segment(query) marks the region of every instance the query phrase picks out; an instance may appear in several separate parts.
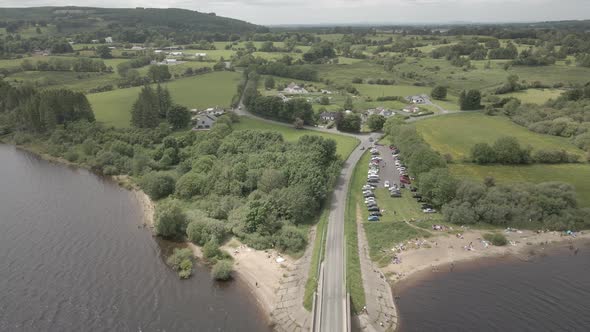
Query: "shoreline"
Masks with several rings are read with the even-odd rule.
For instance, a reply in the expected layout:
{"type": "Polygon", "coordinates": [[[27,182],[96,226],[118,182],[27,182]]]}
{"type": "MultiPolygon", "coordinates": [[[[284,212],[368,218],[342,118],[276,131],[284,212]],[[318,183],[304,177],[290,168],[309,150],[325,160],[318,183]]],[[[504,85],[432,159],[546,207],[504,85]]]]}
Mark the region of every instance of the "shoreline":
{"type": "MultiPolygon", "coordinates": [[[[248,248],[240,243],[240,249],[244,249],[248,255],[239,255],[230,247],[226,244],[220,248],[231,254],[234,259],[234,278],[236,282],[242,283],[248,288],[248,292],[253,295],[262,314],[270,327],[272,320],[271,314],[277,302],[277,292],[283,272],[295,262],[289,256],[283,256],[273,250],[260,251],[248,248]],[[280,256],[286,260],[280,264],[274,262],[274,258],[280,256]],[[272,264],[265,264],[267,260],[272,260],[272,264]]],[[[125,175],[111,176],[100,175],[92,173],[112,181],[122,188],[129,191],[138,203],[142,213],[143,225],[149,228],[150,232],[155,236],[155,202],[125,175]]],[[[86,170],[90,172],[89,168],[84,165],[71,162],[62,158],[56,158],[31,146],[14,144],[10,142],[1,141],[2,143],[13,146],[17,149],[30,153],[46,161],[70,167],[74,167],[86,170]]],[[[203,259],[201,248],[188,241],[182,242],[191,249],[196,258],[203,259]]]]}
{"type": "MultiPolygon", "coordinates": [[[[399,264],[390,263],[381,269],[394,288],[396,283],[410,279],[414,275],[429,269],[434,273],[443,266],[472,261],[484,258],[501,258],[511,256],[525,261],[531,258],[530,252],[536,252],[539,248],[546,249],[551,249],[568,243],[572,244],[590,240],[590,232],[578,233],[577,237],[566,236],[559,232],[553,232],[537,233],[526,230],[515,232],[503,233],[510,242],[505,246],[499,247],[490,244],[486,246],[485,241],[481,241],[483,234],[490,231],[474,230],[458,230],[463,233],[461,238],[448,234],[417,240],[419,246],[403,250],[397,254],[401,261],[399,264]],[[473,250],[464,250],[469,243],[473,243],[473,250]]],[[[406,243],[415,244],[415,240],[404,242],[406,243]]]]}

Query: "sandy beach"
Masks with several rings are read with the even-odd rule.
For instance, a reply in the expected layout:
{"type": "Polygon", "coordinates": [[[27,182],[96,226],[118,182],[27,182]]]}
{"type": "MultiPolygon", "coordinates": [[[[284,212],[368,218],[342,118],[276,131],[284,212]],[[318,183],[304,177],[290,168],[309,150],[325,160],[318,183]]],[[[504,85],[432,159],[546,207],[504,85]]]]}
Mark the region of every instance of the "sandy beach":
{"type": "Polygon", "coordinates": [[[538,233],[527,230],[502,231],[510,243],[505,246],[497,247],[483,240],[483,235],[490,231],[472,230],[456,227],[451,234],[442,231],[439,235],[424,239],[414,239],[404,243],[404,249],[400,250],[396,249],[399,262],[390,264],[381,269],[391,282],[403,280],[420,271],[429,270],[436,272],[441,265],[450,265],[457,262],[487,257],[497,257],[507,255],[514,255],[525,260],[532,252],[538,248],[550,247],[558,243],[571,242],[575,245],[580,240],[590,240],[590,232],[577,233],[575,238],[569,235],[564,235],[560,232],[550,232],[538,233]]]}

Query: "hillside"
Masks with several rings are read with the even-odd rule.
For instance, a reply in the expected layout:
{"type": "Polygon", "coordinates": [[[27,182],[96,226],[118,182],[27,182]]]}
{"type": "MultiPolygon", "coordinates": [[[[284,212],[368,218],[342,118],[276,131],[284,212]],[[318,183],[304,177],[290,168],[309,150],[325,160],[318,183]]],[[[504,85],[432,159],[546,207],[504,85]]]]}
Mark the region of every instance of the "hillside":
{"type": "Polygon", "coordinates": [[[182,9],[134,8],[108,8],[74,7],[67,7],[4,8],[0,8],[0,23],[18,30],[36,24],[43,26],[56,26],[55,33],[90,32],[99,32],[108,33],[123,29],[131,28],[141,30],[158,31],[162,36],[172,32],[181,33],[201,33],[205,32],[226,34],[231,33],[238,34],[257,31],[264,31],[266,28],[239,20],[217,16],[213,13],[204,13],[182,9]]]}

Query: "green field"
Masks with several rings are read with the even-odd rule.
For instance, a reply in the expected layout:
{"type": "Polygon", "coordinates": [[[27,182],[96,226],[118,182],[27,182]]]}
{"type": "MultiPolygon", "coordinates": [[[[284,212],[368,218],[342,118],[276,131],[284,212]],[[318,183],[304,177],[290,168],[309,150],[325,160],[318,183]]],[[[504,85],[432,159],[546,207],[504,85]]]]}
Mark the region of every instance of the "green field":
{"type": "Polygon", "coordinates": [[[506,166],[500,165],[486,166],[482,166],[471,164],[452,164],[450,167],[452,173],[460,178],[470,178],[475,180],[482,181],[485,177],[490,176],[494,177],[498,183],[526,182],[541,183],[539,182],[558,181],[568,183],[574,186],[576,190],[578,201],[581,206],[590,207],[590,165],[586,164],[572,164],[544,165],[540,164],[521,166],[506,166]]]}
{"type": "Polygon", "coordinates": [[[550,99],[555,99],[561,95],[565,90],[553,89],[529,89],[527,90],[521,91],[503,95],[499,97],[514,97],[520,99],[524,103],[543,104],[550,99]]]}
{"type": "MultiPolygon", "coordinates": [[[[421,209],[419,204],[416,199],[412,198],[411,192],[407,189],[402,189],[402,197],[396,198],[390,197],[388,190],[384,188],[375,189],[375,196],[378,203],[383,212],[383,216],[380,217],[381,221],[389,222],[394,221],[407,221],[423,219],[440,219],[440,214],[424,214],[421,209]]],[[[369,214],[364,208],[363,211],[363,220],[367,219],[369,214]]]]}
{"type": "MultiPolygon", "coordinates": [[[[165,84],[168,88],[175,103],[191,108],[201,109],[218,106],[221,107],[228,107],[235,92],[235,87],[241,75],[234,72],[217,72],[208,74],[175,80],[165,84]]],[[[98,121],[117,127],[129,127],[131,117],[130,110],[138,95],[140,88],[136,88],[121,89],[107,92],[87,95],[98,121]]]]}
{"type": "Polygon", "coordinates": [[[571,153],[583,155],[583,151],[572,145],[567,138],[539,134],[532,132],[527,129],[512,122],[507,118],[499,116],[495,117],[489,116],[477,113],[467,113],[453,114],[431,118],[416,122],[416,127],[425,140],[437,151],[443,154],[449,154],[456,160],[462,160],[469,157],[471,148],[477,143],[486,142],[491,144],[497,139],[504,136],[512,136],[517,138],[522,146],[530,145],[535,149],[565,150],[571,153]]]}
{"type": "Polygon", "coordinates": [[[357,139],[353,137],[308,130],[301,130],[286,126],[267,122],[249,117],[241,117],[239,123],[234,124],[234,130],[241,130],[247,129],[256,130],[270,130],[280,132],[286,141],[297,141],[301,136],[308,135],[317,135],[326,138],[330,138],[335,140],[337,144],[337,153],[345,160],[359,143],[357,139]]]}

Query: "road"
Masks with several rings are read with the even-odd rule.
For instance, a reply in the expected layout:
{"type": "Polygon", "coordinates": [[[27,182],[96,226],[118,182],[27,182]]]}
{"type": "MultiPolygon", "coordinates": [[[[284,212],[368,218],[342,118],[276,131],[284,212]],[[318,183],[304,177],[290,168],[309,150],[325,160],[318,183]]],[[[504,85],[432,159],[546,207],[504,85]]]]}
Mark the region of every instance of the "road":
{"type": "MultiPolygon", "coordinates": [[[[353,172],[356,165],[370,144],[370,134],[359,134],[343,133],[333,129],[305,126],[305,129],[355,137],[361,142],[353,151],[343,165],[340,176],[338,178],[332,195],[326,240],[323,280],[321,282],[321,301],[319,331],[345,331],[346,315],[351,315],[346,310],[346,289],[345,280],[346,266],[344,251],[346,247],[344,236],[344,222],[348,189],[353,172]]],[[[239,115],[253,117],[269,123],[290,127],[293,125],[259,117],[247,111],[242,103],[239,108],[233,111],[239,115]]],[[[374,139],[378,139],[382,134],[373,134],[374,139]]]]}

